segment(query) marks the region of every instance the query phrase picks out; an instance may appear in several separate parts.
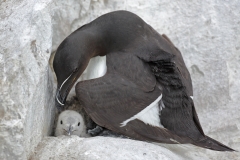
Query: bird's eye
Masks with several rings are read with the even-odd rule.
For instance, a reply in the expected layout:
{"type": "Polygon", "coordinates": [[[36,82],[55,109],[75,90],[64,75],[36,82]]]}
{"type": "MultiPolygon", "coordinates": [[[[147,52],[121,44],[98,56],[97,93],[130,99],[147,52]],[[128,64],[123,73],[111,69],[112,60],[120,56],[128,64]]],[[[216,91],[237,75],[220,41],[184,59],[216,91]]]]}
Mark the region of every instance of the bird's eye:
{"type": "Polygon", "coordinates": [[[60,123],[63,124],[62,120],[61,119],[60,123]]]}
{"type": "Polygon", "coordinates": [[[80,126],[80,122],[79,121],[78,126],[80,126]]]}

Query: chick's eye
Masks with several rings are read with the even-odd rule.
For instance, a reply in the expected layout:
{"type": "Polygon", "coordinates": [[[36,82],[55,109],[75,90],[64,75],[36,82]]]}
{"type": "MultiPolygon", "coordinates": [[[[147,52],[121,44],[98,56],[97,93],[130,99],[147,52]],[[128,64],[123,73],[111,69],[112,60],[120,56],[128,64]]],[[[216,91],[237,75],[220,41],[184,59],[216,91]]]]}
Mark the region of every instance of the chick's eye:
{"type": "Polygon", "coordinates": [[[62,120],[61,119],[60,123],[63,124],[62,120]]]}
{"type": "Polygon", "coordinates": [[[80,126],[80,122],[79,121],[78,126],[80,126]]]}

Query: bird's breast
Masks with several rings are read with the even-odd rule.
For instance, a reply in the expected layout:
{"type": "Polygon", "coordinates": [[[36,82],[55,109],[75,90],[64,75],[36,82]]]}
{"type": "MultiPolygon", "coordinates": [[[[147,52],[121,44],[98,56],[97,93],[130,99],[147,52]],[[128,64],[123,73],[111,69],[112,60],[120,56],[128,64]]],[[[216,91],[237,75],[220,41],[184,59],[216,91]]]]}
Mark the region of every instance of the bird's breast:
{"type": "Polygon", "coordinates": [[[88,64],[88,65],[82,74],[75,83],[70,92],[69,93],[67,100],[71,99],[75,94],[75,85],[79,82],[81,81],[93,79],[101,77],[105,75],[107,71],[106,58],[106,56],[98,56],[91,58],[88,64]]]}

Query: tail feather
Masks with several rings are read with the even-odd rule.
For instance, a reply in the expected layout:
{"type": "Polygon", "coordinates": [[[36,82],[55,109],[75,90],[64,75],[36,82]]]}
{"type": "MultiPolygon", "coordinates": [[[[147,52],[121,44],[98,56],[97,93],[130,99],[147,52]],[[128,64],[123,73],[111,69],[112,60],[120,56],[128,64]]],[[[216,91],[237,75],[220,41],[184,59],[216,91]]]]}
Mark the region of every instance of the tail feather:
{"type": "Polygon", "coordinates": [[[204,137],[206,138],[200,141],[198,141],[195,143],[193,144],[204,148],[205,148],[218,151],[236,151],[231,148],[211,138],[207,136],[204,137]]]}

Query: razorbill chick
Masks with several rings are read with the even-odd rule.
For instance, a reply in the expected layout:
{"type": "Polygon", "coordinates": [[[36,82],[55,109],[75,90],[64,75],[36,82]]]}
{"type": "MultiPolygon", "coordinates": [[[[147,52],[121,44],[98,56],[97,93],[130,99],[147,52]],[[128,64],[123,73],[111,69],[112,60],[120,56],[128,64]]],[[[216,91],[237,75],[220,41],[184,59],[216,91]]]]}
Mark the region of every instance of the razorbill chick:
{"type": "Polygon", "coordinates": [[[76,135],[82,137],[88,137],[88,135],[86,132],[86,126],[83,118],[82,115],[75,111],[71,110],[65,110],[59,115],[57,124],[55,132],[55,136],[68,135],[68,136],[72,135],[76,135]]]}

